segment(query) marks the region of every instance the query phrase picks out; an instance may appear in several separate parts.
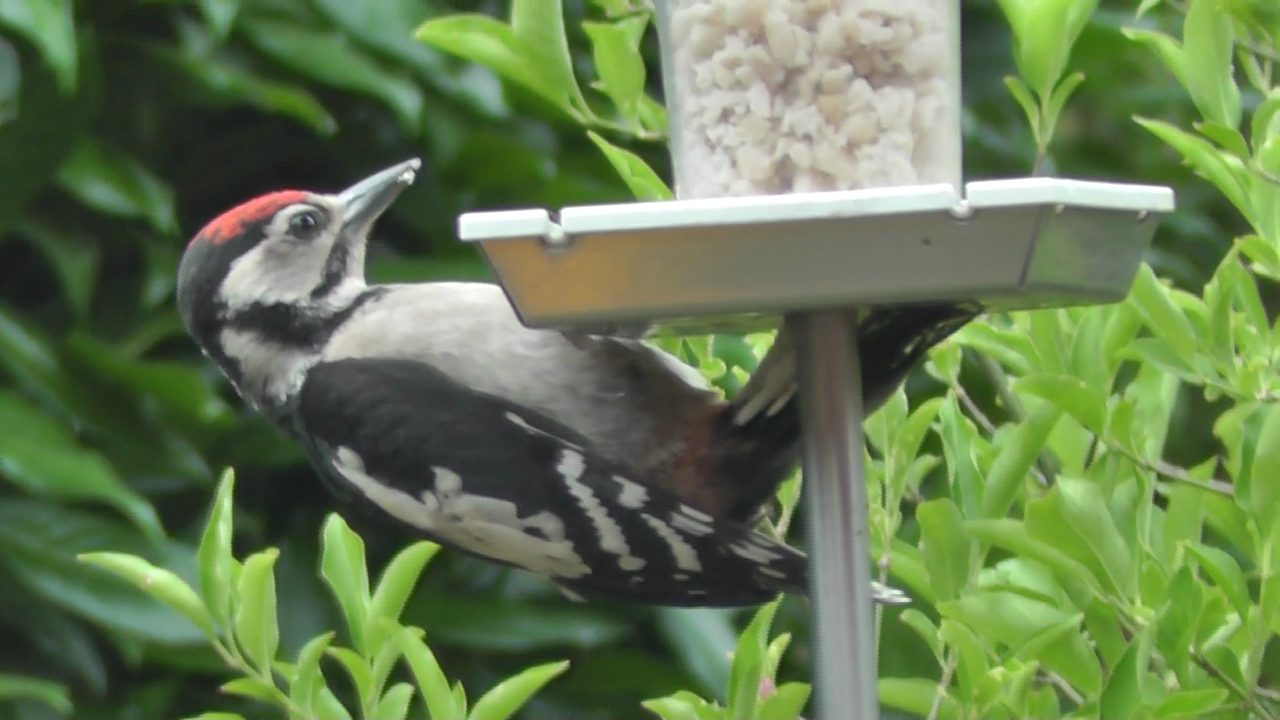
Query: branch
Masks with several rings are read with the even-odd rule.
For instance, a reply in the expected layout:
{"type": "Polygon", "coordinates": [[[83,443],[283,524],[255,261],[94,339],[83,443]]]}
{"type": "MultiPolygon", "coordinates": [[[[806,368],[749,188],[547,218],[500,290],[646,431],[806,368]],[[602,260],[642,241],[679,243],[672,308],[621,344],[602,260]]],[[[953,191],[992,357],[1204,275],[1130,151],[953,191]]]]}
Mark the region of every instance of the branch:
{"type": "Polygon", "coordinates": [[[1191,475],[1189,471],[1162,460],[1149,460],[1127,449],[1110,439],[1103,439],[1108,448],[1141,468],[1162,476],[1168,479],[1229,497],[1234,497],[1234,485],[1230,482],[1218,479],[1202,480],[1191,475]]]}

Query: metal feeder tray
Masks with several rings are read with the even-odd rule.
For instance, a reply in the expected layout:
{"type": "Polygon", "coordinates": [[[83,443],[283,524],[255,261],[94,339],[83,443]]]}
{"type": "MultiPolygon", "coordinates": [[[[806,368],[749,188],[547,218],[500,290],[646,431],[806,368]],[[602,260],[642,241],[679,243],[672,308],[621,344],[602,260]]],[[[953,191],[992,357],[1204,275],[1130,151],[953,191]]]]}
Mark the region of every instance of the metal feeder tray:
{"type": "Polygon", "coordinates": [[[542,208],[472,213],[459,217],[460,239],[478,244],[524,323],[531,327],[606,327],[629,323],[661,323],[664,331],[689,334],[774,328],[783,313],[826,308],[850,308],[932,301],[979,301],[993,311],[1115,302],[1126,296],[1161,214],[1174,210],[1174,192],[1168,187],[1046,178],[967,182],[963,198],[950,184],[821,193],[577,206],[553,214],[542,208]]]}

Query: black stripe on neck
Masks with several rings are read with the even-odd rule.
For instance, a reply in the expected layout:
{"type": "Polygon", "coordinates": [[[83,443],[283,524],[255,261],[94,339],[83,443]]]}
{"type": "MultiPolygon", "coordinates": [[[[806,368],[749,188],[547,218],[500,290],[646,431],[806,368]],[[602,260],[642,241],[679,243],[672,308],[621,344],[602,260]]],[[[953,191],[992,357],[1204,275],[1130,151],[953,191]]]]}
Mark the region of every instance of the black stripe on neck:
{"type": "Polygon", "coordinates": [[[333,312],[322,312],[320,306],[309,304],[295,304],[279,302],[267,303],[254,303],[244,310],[234,313],[227,319],[226,328],[252,332],[279,344],[300,348],[317,350],[325,344],[334,331],[366,303],[380,296],[385,292],[383,288],[371,287],[365,289],[347,305],[333,312]]]}
{"type": "Polygon", "coordinates": [[[327,296],[338,287],[341,282],[348,276],[347,268],[350,256],[350,250],[347,243],[339,237],[339,241],[334,243],[326,260],[321,281],[311,292],[311,300],[320,300],[327,296]]]}

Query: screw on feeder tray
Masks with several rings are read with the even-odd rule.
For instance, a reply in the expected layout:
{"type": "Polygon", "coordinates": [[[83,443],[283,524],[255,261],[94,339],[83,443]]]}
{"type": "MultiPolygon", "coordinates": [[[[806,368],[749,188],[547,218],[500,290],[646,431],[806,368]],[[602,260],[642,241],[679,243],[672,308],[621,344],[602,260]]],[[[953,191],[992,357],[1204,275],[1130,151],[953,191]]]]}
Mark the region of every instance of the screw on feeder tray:
{"type": "Polygon", "coordinates": [[[565,231],[560,222],[558,214],[554,212],[548,212],[548,223],[546,224],[542,241],[549,250],[556,251],[562,251],[567,249],[571,246],[572,239],[565,231]]]}
{"type": "Polygon", "coordinates": [[[868,588],[870,568],[862,460],[862,419],[856,326],[858,309],[920,303],[956,303],[1005,310],[1115,302],[1127,295],[1160,215],[1173,211],[1173,192],[1164,187],[1038,178],[961,182],[959,0],[654,0],[677,200],[561,208],[557,216],[543,209],[464,214],[458,221],[461,240],[478,243],[525,324],[581,332],[664,323],[690,334],[769,329],[785,317],[796,329],[812,563],[818,711],[820,717],[877,717],[875,643],[868,588]]]}

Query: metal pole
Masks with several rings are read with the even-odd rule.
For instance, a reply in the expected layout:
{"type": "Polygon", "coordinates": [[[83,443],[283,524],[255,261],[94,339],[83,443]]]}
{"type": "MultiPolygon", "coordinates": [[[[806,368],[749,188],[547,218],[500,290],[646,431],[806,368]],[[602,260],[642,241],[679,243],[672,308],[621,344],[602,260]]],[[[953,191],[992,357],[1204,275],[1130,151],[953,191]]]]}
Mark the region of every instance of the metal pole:
{"type": "Polygon", "coordinates": [[[815,646],[817,715],[823,720],[853,719],[875,720],[879,715],[867,503],[863,458],[863,404],[856,329],[857,311],[822,311],[798,314],[789,319],[795,325],[801,415],[804,438],[804,473],[811,574],[812,640],[815,646]]]}

